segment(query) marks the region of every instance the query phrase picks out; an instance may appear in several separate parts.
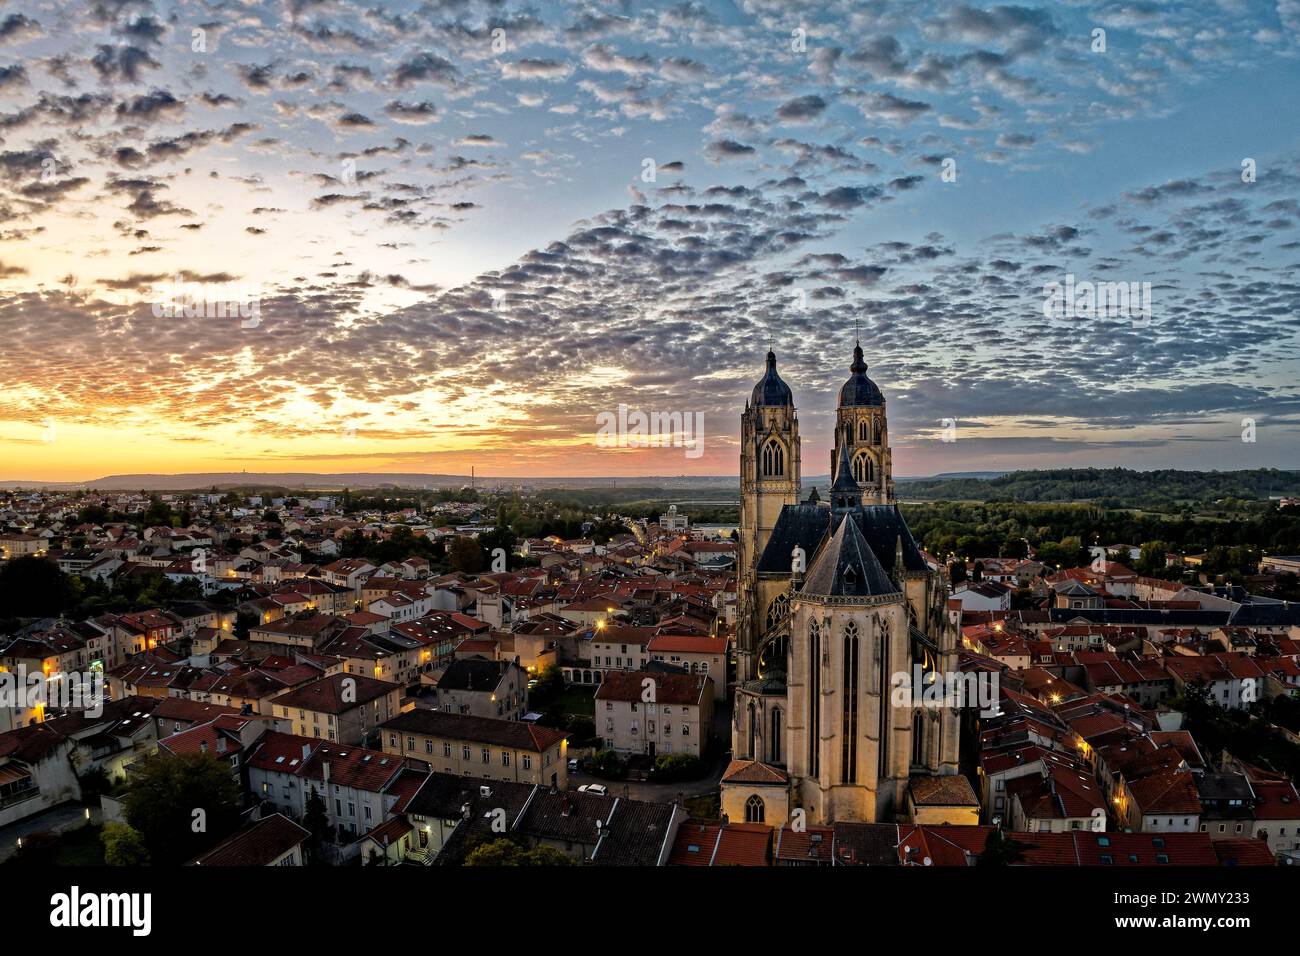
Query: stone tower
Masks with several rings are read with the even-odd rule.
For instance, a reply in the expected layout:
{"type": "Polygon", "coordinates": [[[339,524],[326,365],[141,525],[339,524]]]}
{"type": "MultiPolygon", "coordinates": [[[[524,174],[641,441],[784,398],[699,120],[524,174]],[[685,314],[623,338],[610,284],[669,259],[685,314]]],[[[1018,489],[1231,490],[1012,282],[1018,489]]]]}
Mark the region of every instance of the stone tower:
{"type": "Polygon", "coordinates": [[[766,373],[755,386],[742,416],[741,439],[741,496],[738,559],[737,654],[739,682],[756,677],[757,662],[754,658],[756,643],[763,633],[769,608],[756,587],[756,564],[767,545],[784,505],[797,503],[800,493],[800,441],[797,415],[791,390],[777,373],[775,353],[768,351],[766,373]]]}

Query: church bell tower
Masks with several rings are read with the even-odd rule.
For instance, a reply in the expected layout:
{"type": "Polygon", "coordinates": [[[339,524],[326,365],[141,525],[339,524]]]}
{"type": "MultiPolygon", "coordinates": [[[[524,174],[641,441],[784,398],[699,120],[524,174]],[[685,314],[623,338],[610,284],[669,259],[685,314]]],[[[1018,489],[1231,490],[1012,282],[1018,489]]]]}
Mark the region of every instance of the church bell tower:
{"type": "Polygon", "coordinates": [[[791,390],[777,373],[775,353],[768,351],[766,374],[755,386],[742,416],[741,431],[741,493],[738,566],[738,598],[737,637],[738,681],[753,679],[757,672],[756,643],[763,633],[766,608],[761,607],[755,583],[755,567],[767,544],[784,505],[797,503],[800,495],[800,443],[797,415],[791,390]]]}

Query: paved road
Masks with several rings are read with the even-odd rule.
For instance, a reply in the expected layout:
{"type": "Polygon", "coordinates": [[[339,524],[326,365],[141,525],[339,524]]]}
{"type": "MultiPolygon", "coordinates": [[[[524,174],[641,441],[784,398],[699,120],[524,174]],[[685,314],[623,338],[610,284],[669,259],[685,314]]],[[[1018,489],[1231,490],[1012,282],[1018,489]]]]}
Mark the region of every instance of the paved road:
{"type": "MultiPolygon", "coordinates": [[[[0,861],[5,860],[16,851],[18,839],[43,831],[63,832],[85,824],[85,806],[79,803],[68,802],[49,809],[41,813],[16,822],[0,829],[0,861]]],[[[98,808],[93,808],[92,813],[92,822],[99,822],[101,814],[98,808]]]]}

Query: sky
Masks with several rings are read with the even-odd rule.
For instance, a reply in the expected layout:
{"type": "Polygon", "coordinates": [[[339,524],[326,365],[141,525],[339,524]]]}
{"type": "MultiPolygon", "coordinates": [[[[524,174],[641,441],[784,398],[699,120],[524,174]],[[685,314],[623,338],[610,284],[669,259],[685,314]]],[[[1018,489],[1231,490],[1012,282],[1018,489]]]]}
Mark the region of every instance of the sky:
{"type": "Polygon", "coordinates": [[[115,473],[244,471],[384,472],[535,476],[734,475],[741,413],[770,346],[798,404],[806,476],[827,472],[834,404],[857,337],[887,401],[895,476],[1050,467],[1299,468],[1300,0],[995,4],[893,0],[642,3],[148,2],[0,2],[0,480],[81,481],[115,473]],[[698,424],[644,447],[597,434],[620,406],[698,424]],[[1086,283],[1126,284],[1131,308],[1088,311],[1086,283]],[[1044,307],[1070,276],[1073,309],[1044,307]]]}

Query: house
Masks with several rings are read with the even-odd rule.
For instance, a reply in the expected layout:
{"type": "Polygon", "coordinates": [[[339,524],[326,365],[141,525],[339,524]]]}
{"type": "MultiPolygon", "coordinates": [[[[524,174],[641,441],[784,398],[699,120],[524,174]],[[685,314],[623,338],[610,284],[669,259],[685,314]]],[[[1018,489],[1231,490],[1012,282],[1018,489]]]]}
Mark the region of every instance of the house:
{"type": "Polygon", "coordinates": [[[520,720],[527,710],[527,676],[516,660],[507,661],[491,660],[480,657],[453,660],[437,679],[435,686],[423,692],[421,697],[429,701],[428,706],[450,713],[514,720],[520,720]]]}
{"type": "Polygon", "coordinates": [[[443,865],[458,865],[481,844],[505,836],[528,847],[549,847],[579,862],[597,866],[667,866],[678,831],[685,823],[686,813],[674,804],[559,790],[536,784],[522,784],[434,773],[412,798],[405,815],[414,832],[401,837],[411,843],[411,858],[443,865]]]}
{"type": "Polygon", "coordinates": [[[237,831],[191,862],[193,866],[304,866],[303,845],[310,836],[310,831],[281,814],[277,813],[240,827],[237,831]]]}
{"type": "Polygon", "coordinates": [[[689,673],[710,675],[713,679],[714,700],[725,700],[727,689],[727,661],[728,641],[726,637],[711,638],[692,635],[660,634],[651,638],[646,647],[649,657],[654,660],[680,667],[689,673]]]}
{"type": "Polygon", "coordinates": [[[657,627],[604,624],[596,627],[590,645],[590,659],[592,667],[604,671],[614,670],[639,671],[643,669],[650,658],[649,644],[657,632],[657,627]]]}
{"type": "Polygon", "coordinates": [[[406,758],[414,765],[421,765],[434,772],[468,776],[472,775],[512,782],[567,788],[567,733],[535,723],[448,713],[443,711],[417,708],[392,717],[381,728],[384,753],[406,758]]]}
{"type": "Polygon", "coordinates": [[[382,724],[400,711],[401,686],[361,675],[333,674],[319,679],[275,698],[271,702],[273,715],[293,720],[292,732],[301,736],[325,739],[351,745],[359,745],[382,724]]]}
{"type": "Polygon", "coordinates": [[[911,821],[920,824],[977,825],[980,821],[980,804],[967,778],[959,774],[929,777],[914,777],[910,779],[906,799],[906,811],[911,821]]]}
{"type": "Polygon", "coordinates": [[[83,799],[82,779],[94,771],[101,771],[110,782],[123,780],[127,765],[154,750],[156,738],[150,715],[158,700],[133,696],[104,703],[102,712],[94,718],[81,711],[54,717],[0,734],[0,827],[21,820],[68,801],[83,799]]]}
{"type": "Polygon", "coordinates": [[[596,729],[606,747],[623,753],[656,754],[687,754],[702,758],[710,741],[714,696],[711,676],[699,674],[680,674],[639,671],[608,671],[595,696],[595,715],[596,729]]]}
{"type": "Polygon", "coordinates": [[[402,758],[379,751],[285,733],[266,733],[246,758],[249,792],[265,805],[294,818],[303,818],[313,795],[323,800],[327,820],[342,842],[347,842],[389,820],[425,777],[425,772],[406,768],[402,758]]]}
{"type": "Polygon", "coordinates": [[[1024,776],[1007,781],[1011,829],[1030,832],[1059,833],[1075,830],[1105,830],[1107,821],[1105,804],[1097,783],[1090,773],[1081,773],[1067,766],[1045,761],[1040,774],[1024,776]]]}
{"type": "Polygon", "coordinates": [[[1012,588],[1000,582],[992,581],[965,582],[953,590],[952,597],[960,601],[963,611],[1000,611],[1009,610],[1011,598],[1012,588]]]}
{"type": "Polygon", "coordinates": [[[1263,699],[1267,673],[1253,657],[1242,653],[1219,654],[1196,656],[1178,655],[1163,659],[1164,665],[1173,678],[1177,691],[1181,692],[1190,685],[1205,684],[1211,699],[1226,709],[1247,709],[1252,703],[1263,699]]]}

